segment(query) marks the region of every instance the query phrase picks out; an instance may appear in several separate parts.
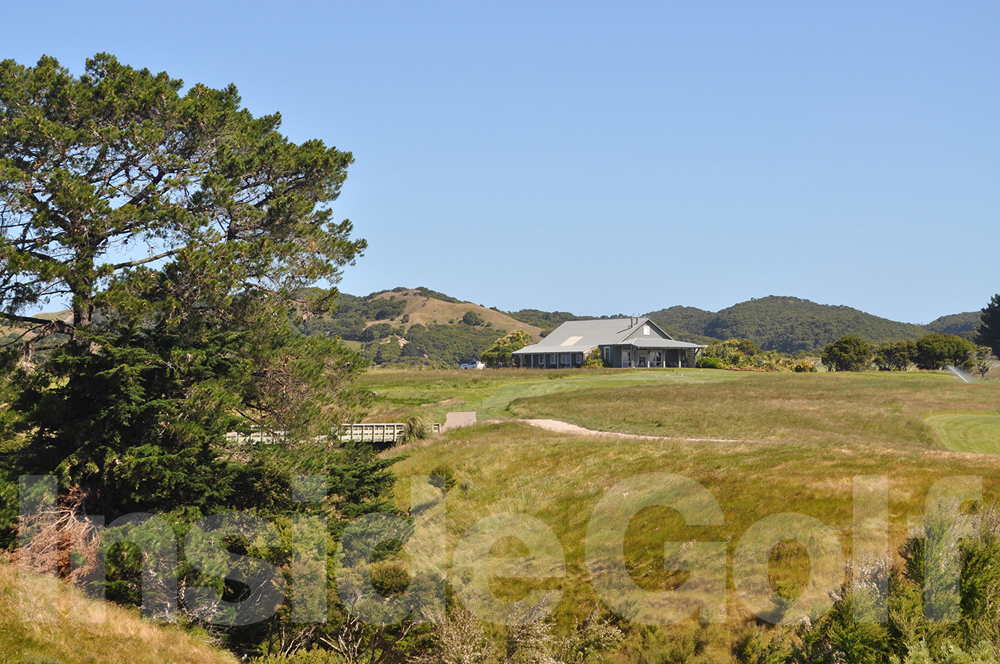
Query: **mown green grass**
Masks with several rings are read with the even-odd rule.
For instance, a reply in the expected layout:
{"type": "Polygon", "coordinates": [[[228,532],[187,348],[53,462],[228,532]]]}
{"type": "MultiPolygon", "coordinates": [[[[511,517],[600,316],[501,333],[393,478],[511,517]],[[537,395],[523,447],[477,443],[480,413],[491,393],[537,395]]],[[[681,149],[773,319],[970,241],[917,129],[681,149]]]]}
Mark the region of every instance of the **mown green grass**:
{"type": "Polygon", "coordinates": [[[370,421],[403,421],[415,413],[442,423],[447,412],[457,410],[476,410],[480,419],[499,419],[511,417],[508,407],[515,399],[601,387],[621,388],[642,385],[724,381],[740,379],[741,373],[707,370],[525,370],[509,369],[478,371],[423,371],[377,370],[368,372],[359,379],[359,386],[372,389],[377,395],[374,408],[366,419],[370,421]]]}
{"type": "Polygon", "coordinates": [[[944,447],[953,451],[989,454],[1000,454],[1000,414],[950,414],[929,416],[925,421],[931,427],[944,447]]]}
{"type": "Polygon", "coordinates": [[[604,387],[518,399],[511,403],[509,413],[517,417],[562,419],[591,429],[673,437],[728,438],[751,440],[781,440],[829,444],[855,441],[889,446],[912,445],[927,447],[939,445],[933,430],[923,421],[931,414],[952,411],[993,412],[1000,403],[1000,383],[966,384],[949,375],[935,372],[910,373],[824,374],[777,374],[741,373],[738,380],[640,385],[621,390],[604,387]]]}

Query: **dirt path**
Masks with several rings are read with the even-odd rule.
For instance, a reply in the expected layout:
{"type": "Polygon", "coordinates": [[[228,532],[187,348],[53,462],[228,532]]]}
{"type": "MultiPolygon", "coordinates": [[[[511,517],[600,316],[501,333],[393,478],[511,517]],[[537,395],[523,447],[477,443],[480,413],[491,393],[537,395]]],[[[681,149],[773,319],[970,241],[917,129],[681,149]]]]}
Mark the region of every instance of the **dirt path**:
{"type": "Polygon", "coordinates": [[[453,429],[476,425],[477,421],[477,411],[454,411],[446,413],[446,421],[440,430],[443,432],[453,429]]]}
{"type": "Polygon", "coordinates": [[[576,435],[598,437],[613,437],[630,439],[674,441],[707,442],[742,443],[750,442],[745,440],[717,438],[698,438],[692,437],[658,436],[600,431],[585,428],[569,423],[557,420],[547,419],[524,419],[516,420],[547,431],[576,435]]]}

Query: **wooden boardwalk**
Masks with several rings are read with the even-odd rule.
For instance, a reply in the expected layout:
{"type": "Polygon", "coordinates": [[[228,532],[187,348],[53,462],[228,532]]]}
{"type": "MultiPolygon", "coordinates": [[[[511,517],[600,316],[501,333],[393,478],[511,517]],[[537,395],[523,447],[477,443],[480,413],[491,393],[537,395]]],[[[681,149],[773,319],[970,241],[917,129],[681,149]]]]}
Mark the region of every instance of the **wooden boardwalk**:
{"type": "MultiPolygon", "coordinates": [[[[345,424],[340,427],[340,440],[344,442],[364,442],[377,444],[396,443],[405,437],[406,423],[361,423],[359,424],[345,424]]],[[[271,444],[282,441],[285,436],[284,432],[266,432],[256,429],[248,435],[231,432],[226,437],[238,443],[259,444],[271,444]]],[[[428,424],[429,433],[438,434],[442,432],[442,425],[438,423],[428,424]]],[[[321,437],[315,442],[324,442],[327,437],[321,437]]]]}

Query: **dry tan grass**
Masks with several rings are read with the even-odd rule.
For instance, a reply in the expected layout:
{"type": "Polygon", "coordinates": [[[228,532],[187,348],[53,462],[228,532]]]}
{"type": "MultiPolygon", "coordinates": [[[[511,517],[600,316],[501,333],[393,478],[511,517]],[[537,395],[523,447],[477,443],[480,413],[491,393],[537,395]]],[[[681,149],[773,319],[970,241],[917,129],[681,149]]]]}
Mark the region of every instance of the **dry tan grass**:
{"type": "MultiPolygon", "coordinates": [[[[746,442],[724,443],[583,436],[542,431],[516,422],[494,422],[459,431],[390,453],[406,456],[394,469],[400,477],[426,473],[443,463],[453,470],[459,486],[448,495],[448,535],[452,547],[477,520],[504,511],[522,512],[542,520],[554,530],[566,554],[568,577],[557,582],[517,582],[516,589],[558,587],[564,594],[556,613],[565,625],[582,618],[597,602],[584,561],[586,526],[596,503],[613,485],[638,474],[656,472],[679,474],[702,483],[718,501],[726,518],[724,527],[687,527],[668,510],[655,508],[635,516],[629,526],[626,550],[630,575],[639,586],[650,590],[670,588],[676,577],[664,569],[663,546],[667,541],[728,541],[730,561],[739,538],[760,518],[784,512],[804,513],[834,529],[848,558],[852,548],[852,479],[862,475],[888,475],[891,549],[894,553],[905,538],[907,517],[923,513],[926,494],[935,480],[954,475],[982,475],[988,501],[1000,498],[1000,456],[963,454],[936,448],[934,433],[922,421],[929,413],[950,410],[994,412],[1000,402],[1000,385],[968,385],[932,374],[910,376],[754,375],[723,381],[611,386],[545,394],[513,401],[512,414],[568,420],[595,428],[658,435],[744,437],[746,442]]],[[[790,587],[803,584],[808,565],[791,553],[773,565],[773,583],[790,587]]],[[[748,615],[730,587],[728,629],[737,630],[748,615]]],[[[398,494],[401,506],[408,495],[404,478],[398,494]]]]}
{"type": "Polygon", "coordinates": [[[59,662],[63,664],[168,664],[232,664],[237,661],[232,654],[215,648],[174,627],[141,621],[136,612],[127,610],[112,604],[85,599],[75,590],[51,578],[33,575],[21,576],[18,567],[5,561],[0,563],[0,664],[28,661],[59,662]],[[54,619],[54,623],[37,621],[30,618],[54,619]],[[22,593],[26,598],[23,611],[19,598],[22,593]]]}
{"type": "Polygon", "coordinates": [[[386,299],[393,297],[406,300],[407,306],[404,313],[409,315],[409,324],[446,324],[451,320],[459,322],[467,311],[474,311],[494,327],[510,331],[517,329],[526,331],[537,341],[541,339],[541,328],[520,322],[498,311],[467,302],[453,303],[423,296],[414,291],[406,291],[398,293],[392,292],[380,294],[377,298],[386,299]]]}

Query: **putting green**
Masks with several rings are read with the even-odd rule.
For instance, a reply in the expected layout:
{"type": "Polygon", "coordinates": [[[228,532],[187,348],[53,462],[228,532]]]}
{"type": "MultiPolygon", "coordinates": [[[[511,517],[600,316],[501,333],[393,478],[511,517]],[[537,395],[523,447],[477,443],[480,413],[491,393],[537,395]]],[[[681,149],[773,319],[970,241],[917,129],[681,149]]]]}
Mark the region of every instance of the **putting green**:
{"type": "Polygon", "coordinates": [[[948,449],[961,452],[1000,454],[1000,414],[963,414],[959,415],[939,415],[928,417],[925,422],[934,430],[942,444],[948,449]]]}

